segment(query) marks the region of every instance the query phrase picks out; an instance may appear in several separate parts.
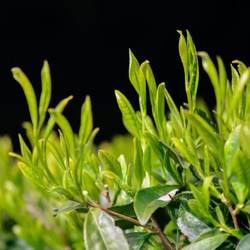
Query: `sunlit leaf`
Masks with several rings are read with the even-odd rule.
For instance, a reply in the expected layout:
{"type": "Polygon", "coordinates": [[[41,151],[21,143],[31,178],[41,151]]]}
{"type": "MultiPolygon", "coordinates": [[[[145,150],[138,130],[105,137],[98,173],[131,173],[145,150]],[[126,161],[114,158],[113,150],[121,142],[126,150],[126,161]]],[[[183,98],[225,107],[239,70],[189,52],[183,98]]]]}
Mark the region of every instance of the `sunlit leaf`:
{"type": "Polygon", "coordinates": [[[129,78],[131,83],[137,92],[139,94],[140,94],[139,77],[140,66],[137,60],[131,50],[129,48],[129,78]]]}
{"type": "Polygon", "coordinates": [[[32,124],[33,124],[33,128],[36,132],[38,121],[38,117],[37,102],[36,95],[31,83],[27,77],[22,71],[21,69],[16,67],[11,69],[14,79],[20,84],[23,89],[28,105],[29,110],[31,118],[32,124]]]}
{"type": "Polygon", "coordinates": [[[51,94],[51,83],[50,70],[49,66],[48,61],[45,60],[43,66],[41,73],[42,90],[40,98],[39,107],[39,123],[38,127],[40,130],[42,126],[45,119],[46,113],[50,102],[51,94]]]}
{"type": "Polygon", "coordinates": [[[92,113],[90,97],[88,96],[87,96],[82,106],[81,111],[81,120],[79,132],[79,142],[80,146],[84,145],[86,143],[87,139],[90,135],[93,128],[93,124],[92,113]]]}
{"type": "Polygon", "coordinates": [[[132,106],[128,100],[120,91],[116,90],[115,92],[118,105],[122,113],[124,123],[130,133],[139,138],[141,138],[141,127],[140,123],[132,106]]]}
{"type": "Polygon", "coordinates": [[[134,201],[134,208],[139,221],[143,225],[145,225],[151,216],[157,208],[167,206],[165,205],[171,201],[169,200],[163,200],[159,198],[179,187],[176,185],[165,185],[163,186],[155,186],[139,190],[136,194],[134,201]]]}
{"type": "Polygon", "coordinates": [[[90,210],[87,214],[84,223],[84,239],[85,245],[87,250],[97,249],[118,250],[116,249],[125,250],[129,250],[129,246],[127,241],[124,235],[122,230],[118,227],[115,226],[114,220],[111,216],[104,212],[99,209],[95,208],[90,210]]]}

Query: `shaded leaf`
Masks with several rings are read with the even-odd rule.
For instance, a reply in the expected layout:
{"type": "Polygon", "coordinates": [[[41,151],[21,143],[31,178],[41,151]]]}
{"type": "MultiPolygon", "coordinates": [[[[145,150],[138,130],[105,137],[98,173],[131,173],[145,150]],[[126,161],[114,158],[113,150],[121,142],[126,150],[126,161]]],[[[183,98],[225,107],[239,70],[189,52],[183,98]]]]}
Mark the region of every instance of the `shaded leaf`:
{"type": "Polygon", "coordinates": [[[137,250],[141,249],[141,248],[146,240],[152,235],[154,235],[154,233],[152,234],[153,233],[139,232],[130,232],[125,235],[130,245],[130,249],[137,250]]]}
{"type": "Polygon", "coordinates": [[[104,212],[99,209],[95,208],[90,210],[87,214],[84,223],[84,239],[85,245],[87,250],[99,249],[116,250],[118,249],[123,250],[129,250],[129,246],[127,241],[124,235],[122,230],[118,227],[115,226],[114,220],[111,216],[104,212]]]}

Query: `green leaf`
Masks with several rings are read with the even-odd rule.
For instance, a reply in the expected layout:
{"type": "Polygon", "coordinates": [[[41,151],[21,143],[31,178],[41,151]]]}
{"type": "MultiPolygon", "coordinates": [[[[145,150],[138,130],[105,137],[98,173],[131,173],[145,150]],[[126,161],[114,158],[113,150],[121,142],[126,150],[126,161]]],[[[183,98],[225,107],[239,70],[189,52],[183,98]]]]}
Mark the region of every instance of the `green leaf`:
{"type": "Polygon", "coordinates": [[[83,181],[82,181],[84,189],[87,190],[89,196],[93,199],[99,200],[99,197],[100,191],[97,187],[95,183],[95,180],[90,176],[86,170],[83,170],[82,175],[82,177],[83,181]]]}
{"type": "Polygon", "coordinates": [[[236,249],[237,250],[248,250],[250,245],[250,234],[246,234],[240,241],[237,246],[236,249]]]}
{"type": "Polygon", "coordinates": [[[178,188],[180,186],[174,185],[165,185],[163,186],[155,186],[139,190],[136,194],[134,201],[134,206],[135,212],[138,218],[138,219],[142,225],[145,225],[151,216],[157,208],[166,206],[170,201],[172,199],[161,199],[161,197],[166,195],[173,190],[178,188]]]}
{"type": "Polygon", "coordinates": [[[63,197],[68,199],[71,200],[74,198],[73,194],[69,191],[62,187],[61,187],[57,186],[59,187],[54,187],[49,191],[51,192],[55,192],[62,196],[63,197]]]}
{"type": "Polygon", "coordinates": [[[145,175],[144,173],[143,160],[143,155],[141,147],[141,143],[139,142],[138,138],[135,137],[133,141],[134,143],[134,157],[133,161],[134,165],[134,172],[135,180],[134,182],[136,189],[140,189],[141,187],[142,182],[145,175]]]}
{"type": "Polygon", "coordinates": [[[166,100],[171,113],[171,115],[177,127],[177,131],[175,132],[178,132],[181,137],[183,127],[183,123],[179,112],[172,98],[168,92],[166,88],[165,89],[165,98],[166,100]]]}
{"type": "Polygon", "coordinates": [[[249,126],[245,126],[247,125],[243,126],[242,127],[240,131],[240,142],[243,150],[245,154],[249,157],[250,157],[250,152],[249,150],[250,146],[250,142],[249,138],[250,134],[250,130],[249,126]]]}
{"type": "Polygon", "coordinates": [[[98,155],[100,159],[104,165],[106,170],[112,171],[114,173],[122,180],[122,175],[121,166],[120,164],[111,154],[104,150],[99,150],[98,153],[98,155]]]}
{"type": "Polygon", "coordinates": [[[83,204],[78,202],[67,200],[69,201],[64,202],[59,208],[54,210],[54,216],[56,216],[61,213],[63,212],[72,211],[70,210],[75,210],[87,212],[90,211],[88,210],[90,209],[83,204]]]}
{"type": "Polygon", "coordinates": [[[139,77],[140,66],[136,58],[130,49],[129,50],[129,78],[131,83],[137,92],[139,96],[140,94],[139,77]]]}
{"type": "Polygon", "coordinates": [[[87,250],[97,249],[118,250],[116,249],[125,250],[129,250],[129,246],[127,241],[124,235],[122,230],[118,227],[115,226],[114,220],[111,216],[104,212],[99,209],[95,208],[90,210],[87,214],[84,223],[84,239],[85,245],[87,250]]]}
{"type": "Polygon", "coordinates": [[[34,132],[36,132],[38,121],[38,117],[37,102],[36,95],[31,83],[27,77],[22,71],[21,69],[16,67],[11,69],[14,79],[20,84],[23,89],[28,105],[29,110],[33,126],[34,132]]]}
{"type": "Polygon", "coordinates": [[[141,138],[142,131],[141,126],[141,125],[132,106],[128,100],[120,91],[116,90],[115,93],[118,104],[119,107],[122,113],[124,123],[129,132],[136,137],[141,138]]]}
{"type": "Polygon", "coordinates": [[[18,165],[20,169],[26,178],[27,178],[33,182],[40,187],[46,190],[47,189],[41,182],[39,176],[37,176],[37,175],[32,167],[23,162],[18,162],[18,165]]]}
{"type": "Polygon", "coordinates": [[[237,180],[248,187],[249,189],[250,187],[250,173],[249,162],[249,158],[241,151],[237,151],[239,152],[236,152],[234,157],[233,160],[233,166],[237,176],[237,180]]]}
{"type": "Polygon", "coordinates": [[[182,201],[180,207],[178,211],[178,215],[177,224],[182,233],[187,236],[190,242],[191,242],[197,237],[201,234],[211,229],[211,228],[197,217],[192,214],[187,205],[186,202],[184,204],[182,201]]]}
{"type": "Polygon", "coordinates": [[[184,70],[185,78],[185,83],[188,83],[188,60],[187,45],[186,40],[181,30],[176,31],[180,34],[179,43],[179,55],[180,55],[184,70]]]}
{"type": "Polygon", "coordinates": [[[91,107],[91,101],[89,96],[87,96],[82,106],[81,111],[81,120],[79,132],[79,142],[80,146],[84,145],[86,143],[87,139],[90,135],[93,128],[92,110],[91,107]]]}
{"type": "Polygon", "coordinates": [[[62,131],[67,141],[70,154],[70,158],[71,157],[74,159],[76,159],[76,153],[75,136],[73,130],[69,122],[65,117],[65,116],[58,112],[54,109],[49,109],[49,113],[51,114],[52,118],[54,118],[56,122],[62,131]]]}
{"type": "Polygon", "coordinates": [[[22,137],[20,133],[19,135],[19,139],[20,145],[22,156],[23,156],[25,160],[32,162],[32,157],[30,149],[28,147],[22,137]]]}
{"type": "Polygon", "coordinates": [[[41,129],[45,119],[47,110],[50,102],[51,94],[51,82],[50,71],[48,61],[45,60],[43,66],[41,73],[42,90],[40,98],[39,107],[39,121],[38,130],[40,130],[41,129]]]}
{"type": "MultiPolygon", "coordinates": [[[[44,136],[44,141],[48,141],[47,140],[51,132],[52,131],[55,124],[55,122],[54,118],[50,117],[47,125],[45,129],[44,136]]],[[[74,96],[70,96],[66,98],[59,102],[60,103],[56,106],[55,111],[60,113],[63,112],[64,109],[68,103],[73,97],[74,96]]]]}
{"type": "Polygon", "coordinates": [[[226,171],[228,177],[230,177],[232,173],[232,168],[233,168],[232,164],[232,160],[235,153],[239,150],[240,144],[240,138],[239,136],[241,128],[241,125],[240,125],[233,129],[224,145],[224,149],[225,165],[226,169],[223,170],[226,171]]]}
{"type": "Polygon", "coordinates": [[[146,240],[152,235],[155,234],[143,232],[131,232],[126,234],[126,237],[129,243],[130,247],[130,249],[135,250],[141,249],[141,248],[146,240]]]}
{"type": "Polygon", "coordinates": [[[210,166],[209,155],[207,145],[205,145],[204,148],[204,155],[203,159],[204,161],[203,163],[204,167],[204,171],[207,176],[211,175],[210,174],[210,166]]]}
{"type": "Polygon", "coordinates": [[[229,234],[219,234],[202,240],[189,245],[183,248],[183,250],[210,250],[217,249],[222,243],[226,241],[226,240],[229,236],[229,234]]]}
{"type": "Polygon", "coordinates": [[[184,112],[185,116],[193,125],[197,130],[199,134],[207,145],[213,149],[218,155],[222,155],[222,144],[219,137],[216,134],[213,128],[202,118],[199,115],[187,112],[184,112]]]}
{"type": "Polygon", "coordinates": [[[158,158],[161,162],[163,165],[164,155],[164,151],[162,147],[162,145],[155,136],[154,136],[150,133],[149,132],[145,132],[143,135],[146,140],[146,141],[153,151],[158,158]]]}

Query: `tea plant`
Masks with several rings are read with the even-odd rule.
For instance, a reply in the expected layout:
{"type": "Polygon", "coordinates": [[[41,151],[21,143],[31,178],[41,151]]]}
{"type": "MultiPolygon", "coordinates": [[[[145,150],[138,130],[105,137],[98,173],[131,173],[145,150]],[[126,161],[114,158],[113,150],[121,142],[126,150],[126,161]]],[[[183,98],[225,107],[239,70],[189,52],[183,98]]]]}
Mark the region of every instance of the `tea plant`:
{"type": "Polygon", "coordinates": [[[197,52],[189,31],[186,39],[180,30],[179,51],[184,70],[187,103],[182,107],[178,108],[163,82],[157,85],[148,60],[139,64],[133,53],[129,51],[130,62],[129,67],[129,80],[137,93],[140,110],[136,111],[123,93],[116,89],[115,94],[125,127],[133,137],[133,159],[126,159],[122,153],[117,158],[106,150],[99,150],[97,155],[92,145],[99,128],[93,128],[90,98],[87,96],[82,106],[80,119],[81,123],[78,134],[74,133],[69,122],[62,113],[71,96],[63,100],[53,109],[48,109],[51,95],[51,83],[48,63],[45,61],[42,71],[42,88],[39,106],[32,86],[25,74],[18,68],[12,69],[14,77],[22,86],[27,100],[32,122],[25,125],[29,144],[19,135],[21,154],[10,153],[19,160],[19,167],[24,175],[45,191],[57,193],[60,205],[54,214],[66,213],[73,230],[81,232],[83,227],[83,241],[86,249],[214,249],[247,249],[250,242],[249,228],[250,200],[250,171],[248,166],[250,157],[250,128],[249,124],[250,110],[250,69],[243,63],[237,60],[233,62],[237,67],[231,66],[231,80],[229,80],[221,57],[217,57],[218,69],[206,52],[197,52]],[[198,55],[201,59],[203,68],[209,77],[214,89],[216,100],[216,107],[212,119],[199,103],[197,96],[199,77],[198,55]],[[50,115],[46,123],[47,109],[50,115]],[[58,133],[53,129],[57,123],[58,133]]]}

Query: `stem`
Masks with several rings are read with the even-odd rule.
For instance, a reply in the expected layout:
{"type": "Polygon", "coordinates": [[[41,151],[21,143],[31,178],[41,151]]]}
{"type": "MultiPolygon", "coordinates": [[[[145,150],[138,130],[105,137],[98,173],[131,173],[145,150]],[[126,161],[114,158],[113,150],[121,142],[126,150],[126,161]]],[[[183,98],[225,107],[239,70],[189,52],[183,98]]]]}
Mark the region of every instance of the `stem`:
{"type": "Polygon", "coordinates": [[[152,231],[158,232],[158,230],[150,225],[146,224],[146,225],[139,224],[141,223],[137,220],[124,215],[102,207],[100,205],[96,205],[88,203],[90,204],[87,204],[91,207],[98,208],[113,216],[115,216],[125,220],[133,223],[146,228],[152,231]]]}
{"type": "Polygon", "coordinates": [[[235,229],[239,229],[237,218],[233,208],[231,204],[227,204],[229,211],[233,220],[234,225],[235,229]]]}
{"type": "Polygon", "coordinates": [[[164,233],[163,232],[154,216],[152,214],[151,219],[151,220],[154,226],[154,230],[155,228],[156,230],[159,234],[159,236],[161,239],[166,245],[170,250],[175,250],[175,248],[172,244],[168,239],[164,233]]]}

